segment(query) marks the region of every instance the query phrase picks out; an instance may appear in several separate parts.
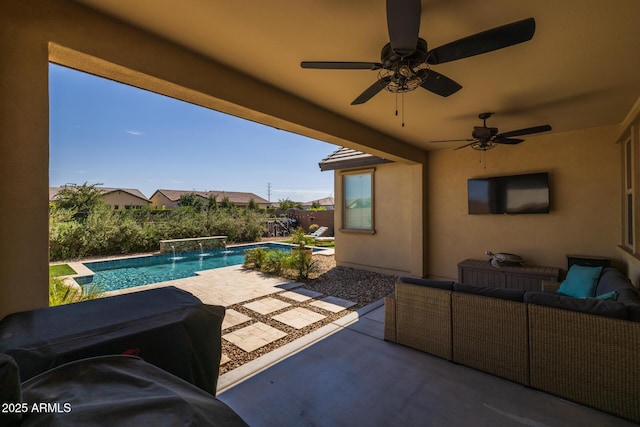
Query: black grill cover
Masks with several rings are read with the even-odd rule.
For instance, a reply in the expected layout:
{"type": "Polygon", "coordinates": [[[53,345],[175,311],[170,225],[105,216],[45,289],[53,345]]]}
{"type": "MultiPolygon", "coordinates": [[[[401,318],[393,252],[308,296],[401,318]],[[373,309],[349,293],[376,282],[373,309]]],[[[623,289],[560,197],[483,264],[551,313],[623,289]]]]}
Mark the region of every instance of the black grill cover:
{"type": "Polygon", "coordinates": [[[135,357],[127,356],[104,356],[69,363],[39,375],[22,384],[23,401],[31,407],[34,402],[46,402],[56,405],[42,411],[28,411],[23,417],[21,426],[172,426],[248,426],[245,422],[225,404],[206,392],[135,357]]]}
{"type": "Polygon", "coordinates": [[[0,321],[0,351],[13,357],[19,366],[21,382],[67,362],[98,356],[120,354],[134,355],[191,383],[210,393],[215,395],[221,352],[221,325],[224,314],[224,307],[205,305],[192,294],[173,287],[166,287],[106,298],[12,314],[0,321]]]}

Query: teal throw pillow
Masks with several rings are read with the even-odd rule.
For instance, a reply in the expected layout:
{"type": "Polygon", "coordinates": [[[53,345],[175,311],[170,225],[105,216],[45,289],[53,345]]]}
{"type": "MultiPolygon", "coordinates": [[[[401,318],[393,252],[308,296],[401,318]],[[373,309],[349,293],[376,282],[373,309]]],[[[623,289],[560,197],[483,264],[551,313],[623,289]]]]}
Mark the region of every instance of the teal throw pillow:
{"type": "Polygon", "coordinates": [[[569,270],[566,278],[561,284],[557,292],[561,294],[578,298],[586,298],[595,296],[595,292],[602,268],[603,267],[590,267],[574,265],[569,270]]]}

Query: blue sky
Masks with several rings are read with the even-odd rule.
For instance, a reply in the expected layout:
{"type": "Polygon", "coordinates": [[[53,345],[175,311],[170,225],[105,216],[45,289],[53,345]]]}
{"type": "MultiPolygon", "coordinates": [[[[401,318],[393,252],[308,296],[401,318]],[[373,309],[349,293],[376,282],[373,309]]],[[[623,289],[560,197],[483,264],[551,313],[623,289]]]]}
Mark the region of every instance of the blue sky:
{"type": "Polygon", "coordinates": [[[333,172],[320,172],[318,162],[335,150],[337,146],[255,123],[67,68],[50,64],[50,187],[72,183],[102,184],[106,187],[137,188],[149,198],[156,189],[193,190],[218,190],[250,192],[267,199],[267,185],[271,182],[271,202],[287,198],[297,201],[305,202],[333,195],[333,172]]]}

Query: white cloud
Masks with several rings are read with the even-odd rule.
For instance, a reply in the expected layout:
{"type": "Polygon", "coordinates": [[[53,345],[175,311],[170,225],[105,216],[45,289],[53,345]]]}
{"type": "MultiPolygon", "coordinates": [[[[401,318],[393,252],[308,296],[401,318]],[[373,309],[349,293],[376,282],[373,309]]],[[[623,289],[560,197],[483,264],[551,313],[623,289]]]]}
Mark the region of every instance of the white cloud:
{"type": "Polygon", "coordinates": [[[126,133],[136,136],[140,136],[144,134],[144,133],[139,131],[133,130],[127,130],[126,133]]]}

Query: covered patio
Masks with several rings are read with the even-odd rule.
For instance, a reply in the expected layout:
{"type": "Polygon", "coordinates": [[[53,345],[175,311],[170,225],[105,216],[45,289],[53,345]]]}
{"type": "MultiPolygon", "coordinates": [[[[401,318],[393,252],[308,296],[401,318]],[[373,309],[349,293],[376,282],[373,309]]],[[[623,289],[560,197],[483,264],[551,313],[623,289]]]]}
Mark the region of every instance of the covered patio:
{"type": "MultiPolygon", "coordinates": [[[[47,306],[48,269],[49,63],[59,64],[271,126],[391,160],[366,171],[374,179],[375,227],[365,231],[344,229],[341,214],[344,205],[341,172],[336,171],[336,258],[338,264],[400,275],[456,280],[458,262],[492,250],[521,254],[532,264],[565,268],[568,253],[607,257],[637,285],[640,277],[640,199],[634,191],[640,186],[640,89],[639,68],[640,10],[635,0],[606,4],[599,0],[506,2],[498,0],[459,2],[423,1],[420,34],[432,48],[498,26],[534,16],[537,34],[531,41],[496,52],[433,67],[465,86],[460,92],[445,98],[421,89],[399,96],[382,91],[364,105],[349,104],[378,78],[372,71],[302,70],[300,61],[378,61],[381,47],[388,42],[384,2],[181,2],[82,0],[5,0],[0,5],[0,42],[3,58],[0,70],[0,195],[4,206],[0,211],[0,316],[47,306]],[[535,172],[548,171],[551,178],[551,209],[549,215],[468,215],[466,181],[472,177],[535,172]],[[481,112],[495,112],[489,124],[506,131],[550,123],[554,131],[529,137],[517,147],[501,146],[482,157],[470,147],[459,151],[455,142],[432,142],[468,138],[481,112]]],[[[382,325],[379,310],[221,392],[220,397],[252,425],[627,425],[626,421],[444,360],[381,340],[382,325]]]]}

